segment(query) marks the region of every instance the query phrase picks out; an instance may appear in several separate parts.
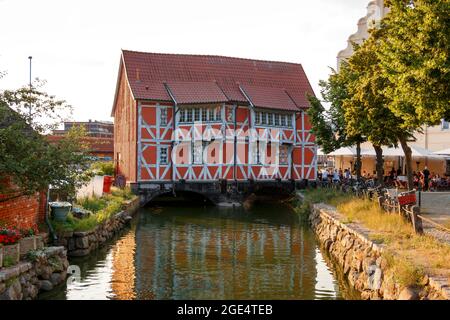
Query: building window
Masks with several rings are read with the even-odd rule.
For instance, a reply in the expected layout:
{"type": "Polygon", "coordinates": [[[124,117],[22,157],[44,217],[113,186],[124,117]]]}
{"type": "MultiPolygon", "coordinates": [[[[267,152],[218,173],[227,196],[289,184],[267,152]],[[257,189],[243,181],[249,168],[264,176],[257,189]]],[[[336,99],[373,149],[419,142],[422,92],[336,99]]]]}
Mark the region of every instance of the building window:
{"type": "Polygon", "coordinates": [[[259,112],[255,112],[255,124],[258,125],[261,123],[261,118],[260,120],[261,113],[259,112]]]}
{"type": "Polygon", "coordinates": [[[186,110],[184,109],[180,109],[179,112],[179,122],[181,123],[186,122],[185,115],[186,117],[186,110]]]}
{"type": "Polygon", "coordinates": [[[442,120],[442,124],[441,126],[442,130],[449,130],[450,128],[450,122],[448,121],[442,120]]]}
{"type": "Polygon", "coordinates": [[[233,122],[234,120],[233,115],[234,111],[233,113],[233,108],[229,107],[227,108],[226,109],[226,116],[227,122],[233,122]]]}
{"type": "Polygon", "coordinates": [[[280,122],[281,115],[279,114],[275,114],[274,117],[275,115],[274,124],[276,126],[280,126],[280,124],[281,120],[280,122]]]}
{"type": "Polygon", "coordinates": [[[292,115],[286,115],[287,123],[287,127],[291,128],[292,126],[292,115]]]}
{"type": "Polygon", "coordinates": [[[167,108],[161,108],[160,111],[160,125],[162,126],[166,126],[167,124],[167,108]]]}
{"type": "Polygon", "coordinates": [[[160,164],[168,164],[168,147],[160,147],[160,149],[159,160],[160,164]]]}
{"type": "Polygon", "coordinates": [[[282,127],[286,127],[287,124],[286,117],[285,115],[281,115],[280,120],[280,124],[282,127]]]}
{"type": "Polygon", "coordinates": [[[281,165],[285,165],[288,164],[288,146],[286,145],[281,145],[279,148],[279,162],[281,165]]]}
{"type": "Polygon", "coordinates": [[[266,125],[267,123],[267,113],[263,112],[265,113],[262,113],[262,118],[261,123],[262,125],[266,125]]]}
{"type": "Polygon", "coordinates": [[[200,108],[195,108],[193,109],[194,115],[194,122],[199,122],[200,120],[200,108]]]}
{"type": "Polygon", "coordinates": [[[269,113],[268,113],[268,120],[267,124],[270,126],[271,126],[275,123],[273,121],[274,115],[275,114],[269,113]]]}
{"type": "Polygon", "coordinates": [[[202,110],[201,108],[201,116],[202,122],[207,122],[209,119],[208,114],[209,116],[209,111],[211,110],[203,108],[202,110]]]}

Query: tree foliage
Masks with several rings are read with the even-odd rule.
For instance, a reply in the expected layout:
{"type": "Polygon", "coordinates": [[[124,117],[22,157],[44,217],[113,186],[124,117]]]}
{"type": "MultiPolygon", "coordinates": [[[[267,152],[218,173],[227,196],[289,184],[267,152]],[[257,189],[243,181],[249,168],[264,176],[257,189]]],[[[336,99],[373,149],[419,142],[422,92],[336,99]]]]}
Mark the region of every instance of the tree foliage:
{"type": "Polygon", "coordinates": [[[47,190],[49,185],[62,189],[70,194],[74,193],[76,188],[85,183],[89,177],[85,174],[91,162],[87,154],[87,146],[82,142],[86,132],[81,128],[76,128],[63,138],[56,142],[49,143],[44,134],[56,126],[64,113],[70,108],[65,102],[47,94],[36,87],[30,89],[25,87],[17,90],[0,92],[0,173],[2,193],[17,192],[30,195],[36,192],[47,190]],[[5,183],[8,179],[12,183],[5,183]]]}
{"type": "Polygon", "coordinates": [[[407,131],[411,128],[417,129],[424,125],[436,125],[444,118],[450,119],[450,0],[415,0],[411,1],[399,0],[391,0],[386,3],[390,8],[390,13],[384,18],[378,31],[379,45],[378,55],[380,60],[380,64],[385,75],[393,85],[386,87],[385,93],[392,101],[390,108],[393,113],[404,120],[402,125],[407,131]]]}

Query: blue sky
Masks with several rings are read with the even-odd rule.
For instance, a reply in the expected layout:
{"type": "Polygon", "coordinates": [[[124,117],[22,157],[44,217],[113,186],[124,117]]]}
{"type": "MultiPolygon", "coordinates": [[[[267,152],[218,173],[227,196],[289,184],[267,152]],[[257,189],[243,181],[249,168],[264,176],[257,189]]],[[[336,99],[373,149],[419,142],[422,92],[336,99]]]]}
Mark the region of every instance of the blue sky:
{"type": "Polygon", "coordinates": [[[184,1],[180,0],[126,0],[81,0],[75,1],[63,0],[0,0],[0,71],[7,71],[7,75],[0,80],[0,89],[15,88],[28,83],[28,56],[33,56],[32,76],[47,80],[46,91],[68,101],[74,108],[73,118],[77,120],[111,120],[110,111],[113,99],[121,48],[141,51],[175,53],[210,54],[302,63],[314,90],[318,94],[318,80],[327,78],[330,66],[335,68],[337,52],[345,48],[348,36],[356,31],[358,19],[365,15],[368,0],[292,0],[260,1],[229,0],[225,1],[199,0],[184,1]]]}

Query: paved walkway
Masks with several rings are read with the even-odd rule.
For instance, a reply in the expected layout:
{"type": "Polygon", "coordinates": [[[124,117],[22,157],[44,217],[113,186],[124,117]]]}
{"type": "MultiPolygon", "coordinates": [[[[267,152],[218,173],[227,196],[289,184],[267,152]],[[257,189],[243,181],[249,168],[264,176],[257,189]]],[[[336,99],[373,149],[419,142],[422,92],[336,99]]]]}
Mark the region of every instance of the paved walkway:
{"type": "MultiPolygon", "coordinates": [[[[450,192],[421,192],[420,195],[421,212],[429,214],[437,214],[441,215],[442,214],[450,216],[450,192]]],[[[419,193],[418,198],[419,200],[419,193]]]]}

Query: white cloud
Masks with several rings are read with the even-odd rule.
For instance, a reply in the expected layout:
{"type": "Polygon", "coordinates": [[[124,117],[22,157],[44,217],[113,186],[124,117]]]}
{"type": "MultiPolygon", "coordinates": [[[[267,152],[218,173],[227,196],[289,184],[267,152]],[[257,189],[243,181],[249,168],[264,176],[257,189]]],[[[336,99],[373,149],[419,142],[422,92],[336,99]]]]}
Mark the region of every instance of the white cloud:
{"type": "Polygon", "coordinates": [[[337,52],[345,47],[348,36],[356,30],[357,19],[365,15],[368,0],[301,0],[253,1],[231,0],[225,1],[197,0],[187,1],[179,0],[157,1],[122,0],[100,1],[83,0],[73,1],[43,0],[0,0],[0,70],[8,70],[8,75],[0,80],[0,89],[13,88],[28,83],[28,56],[33,55],[33,76],[48,80],[48,91],[66,100],[75,107],[74,117],[79,120],[94,119],[109,119],[113,97],[121,48],[157,52],[211,54],[302,63],[314,89],[318,94],[318,80],[326,78],[329,72],[328,66],[335,66],[337,52]]]}

